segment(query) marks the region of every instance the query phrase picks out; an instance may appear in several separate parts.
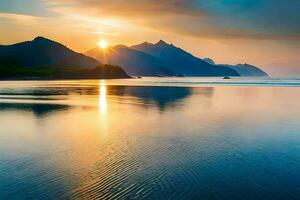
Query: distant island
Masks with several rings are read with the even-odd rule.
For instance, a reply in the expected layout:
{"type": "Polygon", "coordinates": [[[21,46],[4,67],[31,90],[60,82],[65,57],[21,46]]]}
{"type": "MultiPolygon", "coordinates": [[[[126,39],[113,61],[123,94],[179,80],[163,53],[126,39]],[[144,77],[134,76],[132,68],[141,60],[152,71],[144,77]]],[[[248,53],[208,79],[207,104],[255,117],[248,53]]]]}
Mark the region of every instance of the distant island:
{"type": "Polygon", "coordinates": [[[104,51],[97,47],[86,52],[86,55],[90,56],[98,60],[98,61],[120,66],[131,76],[166,76],[211,77],[240,76],[269,76],[264,71],[252,65],[246,64],[231,65],[221,64],[215,64],[213,60],[208,58],[202,59],[196,57],[184,50],[162,40],[161,40],[155,44],[144,42],[144,43],[128,47],[124,45],[117,45],[104,51]]]}
{"type": "Polygon", "coordinates": [[[57,42],[42,37],[38,37],[31,41],[23,42],[11,45],[0,45],[0,79],[5,80],[16,80],[21,79],[25,80],[40,79],[98,79],[103,78],[107,79],[112,78],[127,78],[129,77],[121,67],[109,65],[105,65],[94,59],[85,55],[76,52],[57,42]]]}
{"type": "Polygon", "coordinates": [[[3,80],[38,80],[47,79],[45,80],[56,79],[101,79],[128,78],[131,76],[151,76],[168,77],[177,76],[181,77],[185,76],[190,77],[228,77],[251,76],[269,76],[264,71],[255,66],[247,64],[230,65],[224,64],[216,64],[212,59],[208,58],[201,59],[196,57],[180,48],[161,40],[155,44],[152,44],[147,42],[129,47],[122,45],[117,45],[103,50],[98,47],[86,52],[86,55],[78,53],[55,41],[42,37],[37,37],[33,40],[10,45],[0,45],[0,79],[3,80]]]}

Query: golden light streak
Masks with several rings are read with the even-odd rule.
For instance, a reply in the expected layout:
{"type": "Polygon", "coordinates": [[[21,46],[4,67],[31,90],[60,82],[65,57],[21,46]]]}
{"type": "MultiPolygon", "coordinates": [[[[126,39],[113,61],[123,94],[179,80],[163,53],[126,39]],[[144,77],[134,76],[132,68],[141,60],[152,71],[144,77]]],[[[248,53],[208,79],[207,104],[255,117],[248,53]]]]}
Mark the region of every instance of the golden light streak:
{"type": "Polygon", "coordinates": [[[101,80],[99,87],[99,110],[101,115],[102,113],[102,115],[107,113],[107,102],[106,95],[107,91],[106,89],[105,80],[101,80]]]}

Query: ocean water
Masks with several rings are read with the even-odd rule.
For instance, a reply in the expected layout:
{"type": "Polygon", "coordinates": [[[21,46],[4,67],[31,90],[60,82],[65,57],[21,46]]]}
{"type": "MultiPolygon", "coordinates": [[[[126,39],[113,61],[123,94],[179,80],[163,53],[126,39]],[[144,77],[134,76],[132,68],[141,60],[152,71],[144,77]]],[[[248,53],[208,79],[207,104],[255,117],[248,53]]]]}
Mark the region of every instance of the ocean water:
{"type": "Polygon", "coordinates": [[[215,78],[145,78],[141,79],[121,80],[44,81],[0,81],[0,199],[145,199],[236,199],[240,200],[255,199],[272,199],[281,200],[300,199],[300,79],[236,79],[226,80],[215,78]]]}

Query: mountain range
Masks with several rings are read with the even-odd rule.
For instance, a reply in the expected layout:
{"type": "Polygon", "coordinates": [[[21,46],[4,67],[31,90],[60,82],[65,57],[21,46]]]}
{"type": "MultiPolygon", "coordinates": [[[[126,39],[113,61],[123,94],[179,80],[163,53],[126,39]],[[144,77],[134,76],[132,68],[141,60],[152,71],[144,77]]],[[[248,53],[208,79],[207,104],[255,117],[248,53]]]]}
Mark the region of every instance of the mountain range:
{"type": "Polygon", "coordinates": [[[234,66],[230,65],[217,65],[210,59],[201,59],[196,57],[182,49],[177,47],[162,40],[154,44],[146,42],[129,47],[123,45],[119,45],[103,50],[99,48],[95,48],[87,52],[86,55],[90,56],[103,63],[108,63],[114,65],[122,66],[127,73],[132,76],[203,76],[207,77],[218,76],[265,76],[268,74],[254,66],[246,64],[239,64],[234,66]]]}
{"type": "Polygon", "coordinates": [[[175,76],[176,73],[164,67],[164,64],[160,60],[153,56],[140,51],[137,51],[123,45],[116,45],[118,46],[110,47],[104,51],[97,47],[87,52],[86,55],[90,56],[94,58],[103,63],[109,63],[113,65],[121,66],[129,75],[134,76],[159,76],[157,75],[166,76],[175,76]]]}
{"type": "Polygon", "coordinates": [[[71,79],[92,78],[124,78],[128,76],[122,68],[115,66],[105,66],[95,59],[74,51],[59,43],[42,37],[38,37],[33,40],[10,45],[0,45],[0,78],[5,79],[66,79],[73,78],[71,79]]]}
{"type": "Polygon", "coordinates": [[[10,45],[0,45],[0,79],[68,79],[109,78],[128,78],[129,76],[204,76],[208,77],[227,76],[266,76],[266,73],[257,67],[247,64],[230,65],[222,64],[215,64],[213,60],[208,58],[202,59],[196,57],[182,49],[161,40],[155,44],[147,43],[147,42],[129,47],[122,45],[113,46],[106,49],[95,48],[87,52],[86,55],[76,52],[57,42],[42,37],[38,37],[33,40],[10,45]]]}

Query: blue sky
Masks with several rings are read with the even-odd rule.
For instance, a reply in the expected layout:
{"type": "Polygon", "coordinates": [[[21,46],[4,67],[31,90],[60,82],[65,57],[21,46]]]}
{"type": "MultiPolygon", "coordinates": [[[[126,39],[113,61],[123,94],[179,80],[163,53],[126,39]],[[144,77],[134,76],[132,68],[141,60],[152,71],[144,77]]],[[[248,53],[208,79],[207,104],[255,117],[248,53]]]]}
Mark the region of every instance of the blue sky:
{"type": "Polygon", "coordinates": [[[40,0],[1,0],[0,3],[0,12],[7,13],[12,13],[29,15],[38,16],[50,16],[54,14],[47,8],[46,1],[40,0]]]}

